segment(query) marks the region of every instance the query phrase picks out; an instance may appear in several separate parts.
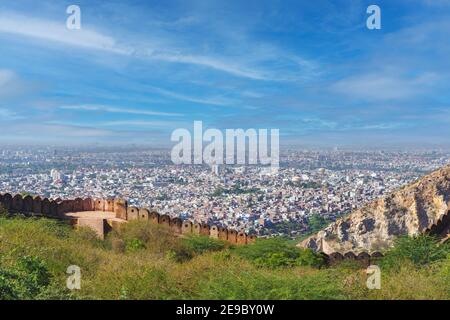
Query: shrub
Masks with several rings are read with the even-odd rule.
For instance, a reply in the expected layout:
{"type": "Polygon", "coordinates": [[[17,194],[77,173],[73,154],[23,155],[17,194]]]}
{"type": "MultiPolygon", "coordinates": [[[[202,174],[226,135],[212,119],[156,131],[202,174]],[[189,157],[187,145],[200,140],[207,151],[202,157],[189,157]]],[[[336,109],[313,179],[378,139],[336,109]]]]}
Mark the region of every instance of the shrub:
{"type": "Polygon", "coordinates": [[[324,265],[323,257],[315,253],[311,250],[298,248],[288,242],[288,241],[281,238],[271,238],[269,239],[259,239],[253,244],[238,247],[234,250],[238,255],[253,262],[260,267],[268,267],[270,268],[296,266],[310,266],[319,267],[324,265]]]}
{"type": "Polygon", "coordinates": [[[218,251],[223,250],[226,246],[226,242],[222,241],[205,236],[191,235],[183,239],[183,242],[187,249],[191,251],[192,253],[197,255],[202,254],[206,252],[213,251],[218,251]]]}
{"type": "Polygon", "coordinates": [[[320,215],[316,214],[314,215],[312,215],[309,219],[308,225],[310,230],[310,233],[315,233],[321,230],[329,225],[332,221],[320,215]]]}
{"type": "Polygon", "coordinates": [[[110,242],[121,240],[125,243],[126,250],[133,251],[144,249],[154,253],[165,253],[168,251],[173,250],[180,246],[180,240],[173,233],[170,229],[164,226],[154,224],[148,221],[133,221],[124,225],[119,229],[113,232],[110,238],[110,242]]]}
{"type": "Polygon", "coordinates": [[[111,242],[111,247],[114,252],[119,253],[124,253],[126,248],[125,242],[123,240],[119,239],[112,239],[111,242]]]}
{"type": "Polygon", "coordinates": [[[268,253],[261,257],[256,258],[254,261],[255,264],[260,267],[276,268],[279,267],[290,267],[294,265],[296,260],[290,257],[285,253],[283,252],[271,252],[273,253],[268,253]]]}
{"type": "Polygon", "coordinates": [[[130,239],[126,241],[125,245],[126,251],[136,251],[141,249],[145,249],[146,247],[143,241],[139,239],[133,238],[135,239],[130,239]]]}
{"type": "Polygon", "coordinates": [[[296,259],[296,264],[294,265],[303,266],[309,266],[319,268],[325,265],[324,257],[316,253],[309,249],[300,249],[299,251],[299,255],[296,259]]]}
{"type": "Polygon", "coordinates": [[[0,218],[3,217],[7,217],[8,215],[8,211],[4,208],[2,204],[0,204],[0,218]]]}
{"type": "Polygon", "coordinates": [[[42,260],[36,257],[30,256],[19,257],[15,266],[8,268],[0,267],[0,300],[7,299],[32,299],[45,290],[50,283],[50,274],[42,260]]]}
{"type": "Polygon", "coordinates": [[[419,235],[421,236],[407,237],[401,237],[395,240],[393,248],[386,253],[384,258],[381,261],[381,265],[388,269],[399,268],[405,260],[410,262],[419,267],[441,260],[445,259],[450,252],[448,244],[441,244],[433,237],[426,235],[419,235]]]}
{"type": "Polygon", "coordinates": [[[320,270],[304,267],[297,267],[286,269],[272,269],[255,267],[254,263],[248,261],[233,254],[227,256],[226,251],[221,252],[209,253],[197,257],[182,266],[184,273],[179,275],[180,279],[186,279],[188,294],[190,299],[259,299],[335,299],[344,298],[342,277],[332,269],[330,273],[327,269],[320,270]]]}

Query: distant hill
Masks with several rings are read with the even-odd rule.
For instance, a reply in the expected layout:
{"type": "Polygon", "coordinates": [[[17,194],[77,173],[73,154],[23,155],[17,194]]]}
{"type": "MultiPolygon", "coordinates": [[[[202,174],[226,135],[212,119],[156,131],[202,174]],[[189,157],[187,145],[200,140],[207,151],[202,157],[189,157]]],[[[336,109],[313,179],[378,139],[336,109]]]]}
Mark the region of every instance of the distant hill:
{"type": "Polygon", "coordinates": [[[447,166],[422,178],[416,182],[406,186],[355,211],[349,215],[338,220],[323,230],[303,241],[299,246],[309,248],[329,254],[335,252],[379,251],[389,248],[397,237],[403,235],[413,236],[431,231],[440,237],[444,238],[448,237],[449,229],[450,194],[450,166],[447,166]]]}

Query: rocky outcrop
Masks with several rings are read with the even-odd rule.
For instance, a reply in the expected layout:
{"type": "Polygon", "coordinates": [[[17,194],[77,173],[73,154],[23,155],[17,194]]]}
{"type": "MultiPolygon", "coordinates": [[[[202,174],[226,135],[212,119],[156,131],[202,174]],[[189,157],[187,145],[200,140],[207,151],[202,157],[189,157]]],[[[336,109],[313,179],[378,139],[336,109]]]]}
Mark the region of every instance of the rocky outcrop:
{"type": "Polygon", "coordinates": [[[415,235],[434,230],[436,226],[448,221],[448,213],[450,209],[450,166],[445,167],[426,176],[421,179],[367,205],[338,220],[323,230],[303,241],[299,246],[306,247],[328,254],[336,252],[356,252],[363,251],[370,252],[383,250],[392,245],[395,238],[402,235],[415,235]]]}

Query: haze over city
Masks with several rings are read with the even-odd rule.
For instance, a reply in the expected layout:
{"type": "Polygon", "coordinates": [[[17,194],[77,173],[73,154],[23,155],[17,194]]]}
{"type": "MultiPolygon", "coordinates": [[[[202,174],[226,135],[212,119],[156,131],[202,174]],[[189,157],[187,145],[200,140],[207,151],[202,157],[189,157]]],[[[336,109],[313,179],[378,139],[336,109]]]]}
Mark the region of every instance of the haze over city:
{"type": "Polygon", "coordinates": [[[281,155],[281,166],[276,174],[268,174],[258,165],[173,165],[169,151],[163,149],[91,147],[87,148],[9,147],[0,151],[0,189],[4,192],[36,195],[53,199],[88,198],[126,198],[130,206],[144,207],[170,216],[215,225],[221,225],[261,236],[270,235],[281,235],[295,238],[306,234],[342,216],[419,178],[424,175],[449,163],[450,151],[341,151],[337,150],[321,151],[308,151],[288,150],[281,155]]]}

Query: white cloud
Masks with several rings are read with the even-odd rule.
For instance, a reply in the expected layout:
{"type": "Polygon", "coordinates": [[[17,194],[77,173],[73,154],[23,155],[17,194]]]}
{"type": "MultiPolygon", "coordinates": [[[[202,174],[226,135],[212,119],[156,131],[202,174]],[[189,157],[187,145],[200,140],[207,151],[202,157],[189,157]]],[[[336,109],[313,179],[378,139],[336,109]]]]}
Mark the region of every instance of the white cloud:
{"type": "Polygon", "coordinates": [[[69,30],[64,23],[59,23],[52,21],[23,16],[8,12],[0,14],[0,32],[57,42],[68,45],[108,51],[120,54],[125,54],[130,53],[123,48],[118,47],[114,38],[102,34],[93,30],[83,28],[80,30],[69,30]]]}
{"type": "Polygon", "coordinates": [[[210,105],[214,105],[225,106],[234,104],[236,102],[233,100],[221,97],[217,97],[199,98],[177,93],[172,91],[152,86],[149,86],[150,90],[158,94],[171,98],[178,100],[185,101],[202,104],[210,105]]]}
{"type": "MultiPolygon", "coordinates": [[[[54,134],[59,137],[59,136],[78,137],[78,138],[83,137],[106,137],[110,136],[114,133],[113,131],[96,128],[84,126],[72,126],[68,125],[48,124],[43,124],[35,127],[40,129],[38,130],[43,130],[44,133],[49,134],[54,134]]],[[[30,126],[30,129],[33,129],[33,126],[30,126]]]]}
{"type": "Polygon", "coordinates": [[[114,130],[101,129],[92,127],[60,124],[44,123],[41,124],[37,123],[7,123],[1,127],[5,130],[5,133],[0,136],[0,140],[5,140],[9,141],[22,140],[28,143],[31,141],[35,142],[50,141],[56,141],[56,140],[68,142],[67,138],[82,139],[79,141],[87,141],[83,139],[109,138],[115,134],[114,130]]]}
{"type": "Polygon", "coordinates": [[[128,108],[110,106],[100,105],[65,105],[58,108],[66,110],[89,111],[96,111],[114,113],[132,114],[136,115],[159,116],[182,116],[182,114],[176,113],[172,113],[162,112],[147,110],[143,110],[128,108]]]}
{"type": "Polygon", "coordinates": [[[141,44],[137,45],[120,43],[113,37],[101,33],[82,25],[81,30],[68,30],[64,23],[18,15],[10,12],[5,12],[0,15],[0,33],[5,33],[28,37],[77,47],[104,51],[122,55],[139,57],[146,59],[152,59],[175,63],[190,64],[209,68],[224,72],[235,76],[259,80],[263,80],[267,78],[262,72],[248,68],[243,65],[236,62],[227,61],[223,58],[198,55],[185,54],[174,48],[155,48],[154,44],[142,46],[141,44]]]}
{"type": "Polygon", "coordinates": [[[180,126],[181,122],[171,121],[153,121],[131,120],[124,120],[122,121],[112,121],[99,123],[99,126],[111,127],[109,126],[115,127],[122,126],[127,127],[131,126],[142,127],[156,128],[155,127],[169,128],[173,127],[180,126]]]}
{"type": "Polygon", "coordinates": [[[15,120],[23,118],[22,117],[18,115],[14,112],[10,110],[4,108],[0,108],[0,121],[8,121],[15,120]]]}
{"type": "Polygon", "coordinates": [[[404,128],[411,126],[404,123],[378,123],[374,124],[370,124],[357,126],[350,126],[345,129],[352,130],[386,130],[404,128]]]}
{"type": "Polygon", "coordinates": [[[10,70],[0,69],[0,97],[22,96],[26,92],[33,88],[32,84],[24,82],[16,73],[10,70]]]}
{"type": "MultiPolygon", "coordinates": [[[[257,80],[291,81],[297,78],[284,76],[280,78],[279,73],[275,74],[262,68],[255,67],[255,63],[264,62],[266,58],[263,53],[259,60],[260,52],[252,50],[243,57],[237,57],[211,56],[195,53],[197,48],[193,46],[179,48],[176,43],[184,42],[175,37],[167,39],[167,34],[151,41],[146,38],[137,39],[132,42],[130,36],[120,39],[102,33],[83,24],[81,30],[68,30],[64,22],[31,17],[3,11],[0,15],[0,33],[16,35],[41,40],[50,41],[57,44],[94,50],[98,50],[115,54],[146,59],[157,60],[165,62],[192,65],[212,69],[238,77],[257,80]],[[250,54],[253,59],[248,59],[250,54]]],[[[293,56],[282,56],[284,52],[278,52],[277,59],[281,57],[285,61],[293,62],[302,68],[302,72],[309,73],[312,63],[304,59],[293,56]]],[[[275,52],[271,52],[270,58],[273,58],[275,52]]],[[[263,46],[259,43],[257,48],[263,46]]],[[[286,68],[285,73],[291,69],[286,68]]]]}
{"type": "Polygon", "coordinates": [[[388,74],[371,74],[346,78],[335,83],[330,87],[333,92],[347,95],[353,98],[359,98],[378,101],[383,100],[394,100],[411,98],[424,93],[440,78],[436,75],[430,73],[415,77],[399,76],[388,74]]]}
{"type": "Polygon", "coordinates": [[[9,82],[15,78],[15,74],[11,71],[10,70],[6,70],[0,69],[0,88],[1,88],[7,85],[9,82]]]}
{"type": "Polygon", "coordinates": [[[165,52],[163,53],[149,53],[148,56],[149,57],[169,62],[181,63],[186,64],[192,64],[210,68],[228,73],[236,76],[241,77],[257,80],[270,80],[270,78],[260,71],[250,69],[243,66],[239,64],[227,62],[222,59],[212,57],[204,56],[197,56],[191,55],[177,54],[173,52],[165,52]]]}

